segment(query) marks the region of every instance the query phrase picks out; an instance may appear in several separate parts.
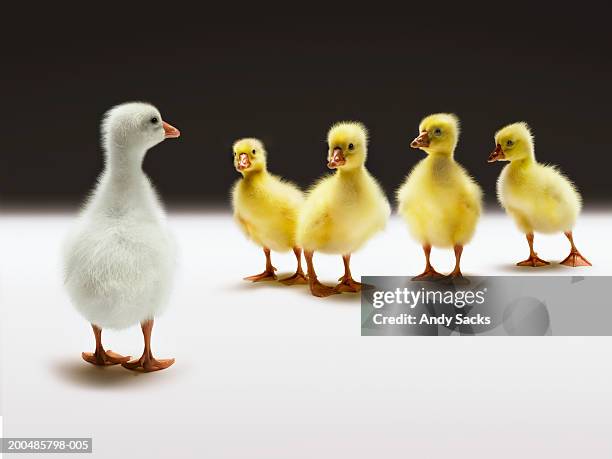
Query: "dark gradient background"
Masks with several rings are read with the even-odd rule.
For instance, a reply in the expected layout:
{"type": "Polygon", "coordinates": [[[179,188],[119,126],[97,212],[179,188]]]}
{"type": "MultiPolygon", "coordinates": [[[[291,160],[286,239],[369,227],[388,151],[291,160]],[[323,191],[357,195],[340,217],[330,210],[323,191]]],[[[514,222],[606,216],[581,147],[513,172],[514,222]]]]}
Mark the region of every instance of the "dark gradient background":
{"type": "Polygon", "coordinates": [[[369,9],[309,7],[310,13],[248,11],[237,5],[225,10],[201,6],[198,10],[140,4],[137,10],[109,4],[97,11],[79,11],[58,6],[24,22],[18,13],[4,17],[14,26],[3,30],[3,135],[0,186],[3,205],[78,205],[103,167],[98,128],[102,113],[117,102],[142,99],[158,105],[165,119],[181,129],[181,139],[162,143],[148,154],[144,166],[169,205],[217,205],[227,201],[231,184],[237,176],[231,161],[231,143],[240,136],[259,136],[268,148],[270,170],[305,186],[327,171],[325,135],[332,122],[345,119],[361,120],[369,127],[371,138],[368,168],[382,183],[390,196],[423,153],[408,148],[422,116],[437,111],[456,112],[464,126],[456,156],[482,184],[488,199],[494,200],[494,185],[501,166],[486,164],[495,130],[511,121],[526,120],[535,131],[537,159],[559,165],[579,186],[588,205],[610,202],[610,111],[612,71],[611,38],[604,14],[583,6],[564,11],[555,5],[555,13],[517,4],[476,10],[432,4],[382,12],[369,9]]]}

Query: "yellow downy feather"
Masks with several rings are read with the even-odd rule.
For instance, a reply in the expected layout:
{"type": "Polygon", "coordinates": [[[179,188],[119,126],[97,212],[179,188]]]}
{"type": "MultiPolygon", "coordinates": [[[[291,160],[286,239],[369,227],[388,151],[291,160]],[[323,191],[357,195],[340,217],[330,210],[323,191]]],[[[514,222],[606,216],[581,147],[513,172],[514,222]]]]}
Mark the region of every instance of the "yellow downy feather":
{"type": "Polygon", "coordinates": [[[298,242],[304,250],[343,255],[353,253],[363,246],[375,233],[384,229],[390,213],[390,206],[380,186],[364,166],[367,154],[367,132],[362,124],[353,122],[344,122],[334,125],[328,133],[329,156],[337,146],[342,149],[346,157],[346,164],[340,167],[334,174],[323,177],[308,191],[300,216],[300,222],[298,228],[298,242]]]}
{"type": "Polygon", "coordinates": [[[398,211],[408,225],[411,234],[420,244],[440,247],[452,247],[456,245],[465,245],[471,240],[481,213],[482,190],[461,165],[456,162],[453,157],[459,134],[459,122],[454,114],[435,114],[427,117],[420,123],[419,132],[427,131],[430,139],[429,147],[423,148],[429,155],[415,166],[397,192],[398,211]]]}
{"type": "Polygon", "coordinates": [[[243,172],[243,178],[238,180],[235,184],[232,191],[232,199],[235,219],[246,235],[257,244],[275,251],[284,252],[296,247],[296,233],[298,217],[303,200],[303,193],[293,184],[283,180],[267,171],[266,158],[266,152],[261,142],[256,139],[242,139],[234,144],[234,161],[237,166],[241,154],[247,154],[251,165],[248,170],[243,172]]]}
{"type": "Polygon", "coordinates": [[[508,125],[496,133],[495,141],[504,151],[505,160],[510,161],[501,172],[497,184],[497,193],[500,204],[514,220],[520,230],[526,233],[538,232],[551,233],[570,231],[573,227],[581,209],[581,197],[572,182],[554,166],[538,163],[535,158],[533,137],[527,124],[522,122],[508,125]]]}

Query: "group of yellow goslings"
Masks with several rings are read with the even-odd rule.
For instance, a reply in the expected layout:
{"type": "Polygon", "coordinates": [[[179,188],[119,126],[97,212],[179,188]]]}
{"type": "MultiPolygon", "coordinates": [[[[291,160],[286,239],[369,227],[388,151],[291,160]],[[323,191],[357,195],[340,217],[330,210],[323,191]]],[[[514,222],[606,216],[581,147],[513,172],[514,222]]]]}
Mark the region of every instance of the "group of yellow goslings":
{"type": "MultiPolygon", "coordinates": [[[[181,131],[162,119],[159,109],[147,103],[132,102],[119,105],[108,111],[102,123],[102,141],[105,157],[105,167],[64,245],[63,256],[65,287],[74,306],[91,325],[95,340],[95,352],[82,352],[82,359],[95,366],[121,365],[132,371],[152,372],[170,368],[175,360],[154,358],[151,345],[154,320],[167,306],[176,264],[176,248],[160,200],[142,169],[142,163],[148,150],[166,139],[178,138],[181,131]],[[140,323],[144,340],[143,355],[136,359],[104,349],[102,337],[103,329],[122,329],[140,323]]],[[[263,273],[246,279],[257,281],[276,279],[269,252],[294,250],[298,263],[296,274],[281,281],[288,284],[308,283],[314,296],[326,296],[341,292],[358,292],[363,286],[354,280],[350,271],[350,255],[385,226],[392,209],[379,185],[366,169],[367,133],[360,123],[345,122],[334,125],[328,133],[328,166],[337,172],[318,180],[305,195],[296,187],[267,172],[265,147],[257,139],[243,139],[234,143],[234,166],[243,175],[233,188],[233,201],[236,220],[250,239],[262,246],[266,255],[266,268],[263,273]],[[334,288],[318,282],[313,263],[314,251],[342,255],[346,272],[334,288]],[[302,249],[309,267],[306,277],[301,267],[302,249]]],[[[415,279],[461,282],[460,259],[463,247],[473,235],[481,210],[481,189],[453,158],[459,132],[458,120],[454,115],[438,114],[424,118],[412,146],[423,150],[429,155],[415,166],[397,193],[399,212],[408,224],[412,235],[422,244],[426,257],[426,270],[415,279]],[[428,261],[431,246],[455,248],[456,267],[447,277],[437,273],[428,261]]],[[[538,258],[532,247],[534,230],[549,233],[564,231],[571,242],[571,253],[562,263],[571,266],[590,265],[574,247],[571,231],[581,207],[580,197],[569,180],[552,167],[535,162],[532,137],[526,124],[518,123],[506,127],[495,135],[496,147],[489,161],[508,160],[497,184],[500,202],[526,234],[530,247],[530,257],[519,265],[541,266],[547,263],[538,258]]]]}
{"type": "MultiPolygon", "coordinates": [[[[260,274],[244,278],[254,282],[277,279],[270,252],[294,250],[297,261],[297,271],[291,276],[280,281],[286,284],[308,284],[313,295],[323,297],[342,292],[359,292],[363,285],[353,279],[350,269],[350,256],[376,233],[384,228],[391,212],[391,207],[380,186],[365,167],[368,139],[367,129],[358,122],[341,122],[333,125],[328,134],[328,167],[336,172],[318,180],[305,194],[294,185],[268,172],[266,150],[261,141],[251,138],[239,139],[233,146],[234,166],[242,175],[233,188],[232,197],[235,219],[248,238],[263,248],[266,259],[266,269],[260,274]],[[345,272],[335,287],[322,284],[317,278],[313,260],[314,252],[342,255],[345,272]],[[303,271],[301,263],[302,250],[307,264],[307,274],[303,271]]],[[[461,275],[460,264],[463,248],[473,236],[482,209],[482,192],[478,184],[453,157],[460,133],[459,119],[453,114],[440,113],[428,116],[421,121],[418,134],[410,146],[426,151],[427,157],[415,165],[397,192],[398,212],[406,222],[411,234],[422,246],[426,260],[425,271],[414,280],[444,280],[461,283],[468,281],[461,275]],[[456,266],[447,277],[437,272],[430,263],[431,247],[454,248],[456,266]]],[[[571,244],[570,254],[561,263],[568,266],[590,266],[589,262],[576,250],[571,232],[581,208],[581,197],[570,180],[554,167],[538,163],[535,159],[533,137],[527,124],[520,122],[506,126],[495,134],[495,148],[488,161],[508,161],[498,179],[497,192],[500,203],[526,235],[530,251],[529,257],[517,265],[538,267],[550,264],[539,258],[533,248],[533,232],[554,233],[563,231],[571,244]]]]}

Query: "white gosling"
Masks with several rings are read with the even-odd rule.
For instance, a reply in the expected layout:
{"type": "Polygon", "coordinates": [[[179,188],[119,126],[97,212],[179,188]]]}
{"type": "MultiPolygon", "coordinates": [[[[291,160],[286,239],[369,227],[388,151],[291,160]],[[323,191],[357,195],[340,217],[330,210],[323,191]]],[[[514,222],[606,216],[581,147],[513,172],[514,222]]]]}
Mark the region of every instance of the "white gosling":
{"type": "Polygon", "coordinates": [[[179,130],[163,121],[159,111],[148,103],[133,102],[119,105],[108,111],[102,123],[102,142],[105,155],[105,168],[95,188],[82,211],[76,228],[66,241],[64,253],[65,283],[72,302],[76,308],[92,325],[96,342],[95,353],[82,353],[84,360],[95,365],[108,365],[121,364],[128,369],[154,371],[166,368],[174,363],[174,359],[156,360],[151,353],[150,340],[154,317],[161,313],[168,300],[175,268],[175,246],[167,225],[164,209],[150,181],[142,170],[142,162],[148,150],[165,139],[179,137],[179,130]],[[130,363],[129,358],[104,349],[101,340],[102,328],[123,329],[139,323],[142,327],[146,347],[141,358],[130,363]]]}

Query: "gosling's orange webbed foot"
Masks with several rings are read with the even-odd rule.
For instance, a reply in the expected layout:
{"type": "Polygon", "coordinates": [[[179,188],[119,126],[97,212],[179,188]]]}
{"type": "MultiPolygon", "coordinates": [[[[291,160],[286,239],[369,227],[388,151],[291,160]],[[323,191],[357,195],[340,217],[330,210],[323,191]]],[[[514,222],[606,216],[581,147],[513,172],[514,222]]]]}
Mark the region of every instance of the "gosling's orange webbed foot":
{"type": "Polygon", "coordinates": [[[142,372],[152,372],[162,370],[167,368],[171,366],[175,361],[175,359],[164,359],[158,360],[154,358],[149,354],[144,354],[140,359],[129,362],[123,363],[122,364],[123,367],[130,370],[142,372]]]}
{"type": "Polygon", "coordinates": [[[440,278],[441,282],[446,284],[463,285],[468,285],[471,281],[460,272],[453,272],[449,274],[440,278]]]}
{"type": "Polygon", "coordinates": [[[313,295],[319,297],[327,297],[336,294],[341,293],[334,288],[320,283],[317,279],[309,282],[310,286],[310,290],[313,295]]]}
{"type": "Polygon", "coordinates": [[[124,364],[130,360],[131,356],[123,356],[114,352],[110,350],[106,351],[102,350],[103,351],[97,351],[93,353],[87,352],[82,352],[82,358],[87,362],[94,365],[103,366],[108,366],[120,364],[124,364]]]}
{"type": "Polygon", "coordinates": [[[308,284],[308,277],[301,270],[297,270],[296,273],[289,277],[280,280],[278,281],[286,285],[308,284]]]}
{"type": "Polygon", "coordinates": [[[523,261],[517,263],[517,266],[521,266],[538,267],[549,265],[551,263],[541,259],[535,253],[527,259],[523,261]]]}
{"type": "Polygon", "coordinates": [[[275,267],[270,268],[272,269],[267,269],[263,272],[260,274],[249,276],[244,278],[244,280],[255,282],[266,281],[272,281],[277,279],[277,277],[275,273],[276,269],[275,267]]]}
{"type": "Polygon", "coordinates": [[[340,284],[337,284],[335,288],[338,292],[342,292],[357,293],[363,289],[369,286],[356,281],[349,276],[345,275],[338,279],[340,284]]]}
{"type": "Polygon", "coordinates": [[[413,281],[435,281],[443,278],[444,276],[443,274],[439,273],[432,268],[427,268],[423,273],[419,275],[412,278],[413,281]]]}
{"type": "Polygon", "coordinates": [[[571,251],[567,258],[562,261],[561,264],[567,266],[573,267],[586,266],[592,266],[592,264],[577,251],[571,251]]]}

